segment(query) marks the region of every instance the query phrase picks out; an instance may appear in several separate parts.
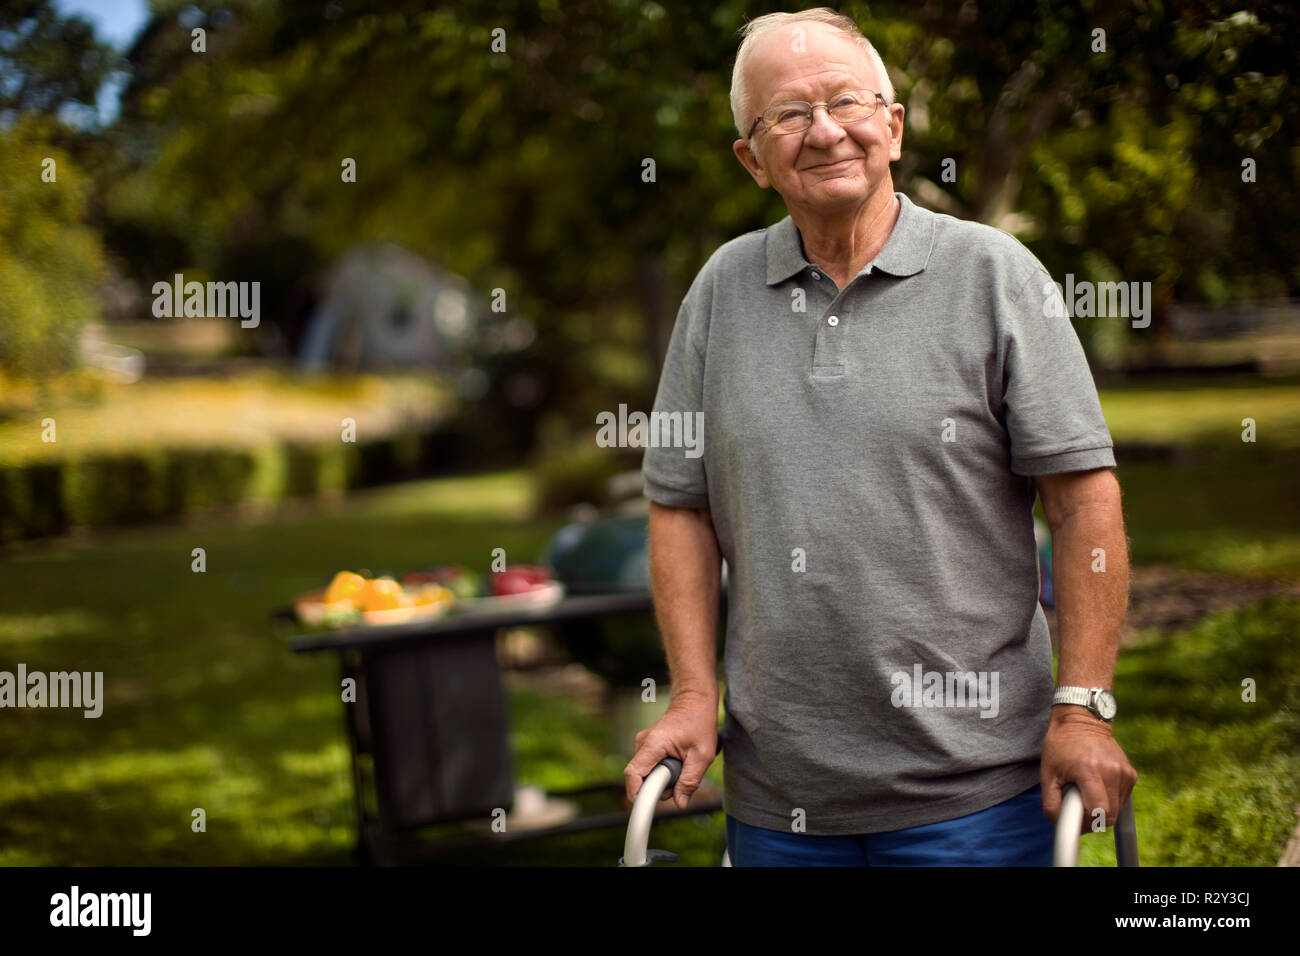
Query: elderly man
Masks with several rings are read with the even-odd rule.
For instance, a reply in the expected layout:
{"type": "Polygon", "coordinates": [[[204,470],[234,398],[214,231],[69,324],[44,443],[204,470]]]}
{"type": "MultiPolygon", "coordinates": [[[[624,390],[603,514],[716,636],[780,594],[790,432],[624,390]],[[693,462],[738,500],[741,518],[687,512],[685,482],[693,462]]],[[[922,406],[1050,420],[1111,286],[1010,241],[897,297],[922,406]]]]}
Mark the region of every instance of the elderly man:
{"type": "Polygon", "coordinates": [[[683,807],[717,753],[716,637],[721,559],[729,569],[723,741],[728,845],[735,865],[1050,865],[1053,827],[1066,783],[1078,784],[1086,806],[1114,822],[1138,777],[1110,732],[1116,704],[1109,690],[1128,594],[1127,547],[1111,440],[1079,342],[1049,274],[1020,243],[997,229],[927,212],[894,191],[889,163],[900,158],[904,115],[877,53],[849,19],[824,9],[759,17],[746,26],[733,75],[734,153],[758,185],[781,193],[790,214],[780,223],[724,243],[701,269],[680,307],[654,410],[704,414],[703,456],[668,447],[648,448],[643,467],[650,513],[651,578],[674,687],[667,714],[640,734],[625,773],[629,797],[665,754],[684,760],[675,798],[683,807]],[[1039,602],[1032,510],[1036,490],[1052,529],[1060,634],[1059,687],[1054,689],[1048,628],[1039,602]]]}

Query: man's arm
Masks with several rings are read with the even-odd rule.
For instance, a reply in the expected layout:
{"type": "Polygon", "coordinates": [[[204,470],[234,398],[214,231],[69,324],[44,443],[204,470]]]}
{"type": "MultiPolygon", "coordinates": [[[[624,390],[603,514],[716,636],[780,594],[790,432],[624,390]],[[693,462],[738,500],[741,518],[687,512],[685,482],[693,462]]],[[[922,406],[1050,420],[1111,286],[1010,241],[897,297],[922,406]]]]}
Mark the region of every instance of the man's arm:
{"type": "Polygon", "coordinates": [[[683,760],[683,768],[674,790],[664,794],[663,800],[675,795],[678,807],[685,807],[716,755],[718,694],[716,666],[721,557],[709,510],[705,509],[671,508],[652,501],[649,522],[650,575],[657,618],[669,666],[672,698],[668,711],[650,727],[639,732],[635,739],[635,755],[624,770],[628,800],[634,799],[645,777],[666,754],[683,760]]]}
{"type": "Polygon", "coordinates": [[[651,582],[657,619],[664,643],[674,697],[690,694],[702,694],[717,705],[716,656],[721,557],[710,514],[707,509],[670,508],[652,501],[649,522],[649,553],[651,582]]]}
{"type": "MultiPolygon", "coordinates": [[[[1052,535],[1053,561],[1053,588],[1056,605],[1059,646],[1058,685],[1110,688],[1129,596],[1129,565],[1119,486],[1110,468],[1034,477],[1052,535]]],[[[1061,715],[1080,714],[1092,717],[1085,708],[1062,705],[1059,709],[1061,715]]]]}
{"type": "MultiPolygon", "coordinates": [[[[1110,688],[1129,595],[1129,563],[1119,484],[1110,468],[1034,477],[1052,534],[1054,595],[1056,603],[1059,652],[1057,682],[1059,686],[1110,688]]],[[[1087,809],[1103,808],[1108,827],[1128,798],[1137,776],[1106,724],[1082,706],[1055,705],[1044,745],[1042,777],[1045,814],[1056,820],[1065,784],[1078,784],[1087,809]]]]}

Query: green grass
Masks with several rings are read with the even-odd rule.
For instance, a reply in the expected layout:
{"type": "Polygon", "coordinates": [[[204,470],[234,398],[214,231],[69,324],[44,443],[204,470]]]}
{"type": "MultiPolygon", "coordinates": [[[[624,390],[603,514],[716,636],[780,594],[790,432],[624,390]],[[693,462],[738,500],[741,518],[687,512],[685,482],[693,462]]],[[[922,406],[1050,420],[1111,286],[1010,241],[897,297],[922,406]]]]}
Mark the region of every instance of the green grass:
{"type": "Polygon", "coordinates": [[[1135,563],[1171,563],[1185,568],[1247,576],[1300,574],[1300,509],[1297,505],[1297,477],[1300,473],[1300,451],[1245,445],[1249,452],[1234,454],[1234,449],[1195,448],[1196,459],[1173,466],[1145,463],[1122,465],[1117,473],[1123,492],[1126,524],[1135,563]]]}
{"type": "Polygon", "coordinates": [[[0,669],[104,671],[104,715],[95,721],[66,710],[7,709],[0,714],[0,751],[7,755],[0,785],[0,864],[347,863],[351,842],[350,791],[338,693],[337,663],[331,655],[293,655],[268,622],[268,612],[344,567],[400,571],[446,560],[486,567],[495,546],[517,560],[532,560],[560,522],[528,520],[530,490],[525,475],[513,474],[424,482],[354,496],[343,510],[299,522],[237,527],[211,522],[208,526],[114,534],[85,547],[65,543],[12,556],[0,564],[0,669]],[[207,572],[192,573],[190,553],[195,546],[206,549],[207,572]],[[207,833],[191,832],[191,811],[200,806],[207,813],[207,833]]]}
{"type": "MultiPolygon", "coordinates": [[[[1294,638],[1300,630],[1300,600],[1276,598],[1210,616],[1188,631],[1149,642],[1120,655],[1114,689],[1121,706],[1114,733],[1139,774],[1134,801],[1142,865],[1185,866],[1275,866],[1296,824],[1295,810],[1300,802],[1300,646],[1294,638]],[[1243,701],[1243,679],[1255,680],[1255,702],[1243,701]]],[[[1108,835],[1085,835],[1080,857],[1082,865],[1114,865],[1113,839],[1108,835]]]]}
{"type": "Polygon", "coordinates": [[[1112,437],[1118,442],[1146,442],[1162,444],[1209,444],[1235,447],[1241,445],[1242,419],[1254,418],[1259,442],[1300,450],[1300,377],[1261,378],[1256,376],[1233,376],[1213,379],[1181,379],[1153,380],[1150,384],[1101,389],[1100,398],[1112,437]]]}
{"type": "Polygon", "coordinates": [[[408,430],[425,430],[448,416],[452,403],[448,389],[426,375],[408,374],[337,376],[299,376],[286,371],[258,370],[227,378],[145,379],[130,385],[101,385],[96,401],[62,393],[45,401],[29,394],[19,407],[0,408],[0,437],[0,462],[13,463],[170,446],[211,446],[249,448],[286,441],[314,444],[340,440],[343,418],[353,419],[357,439],[363,441],[408,430]],[[54,441],[45,440],[45,419],[54,419],[54,441]]]}
{"type": "Polygon", "coordinates": [[[1300,575],[1300,509],[1296,490],[1300,464],[1300,379],[1233,378],[1211,385],[1188,381],[1101,391],[1103,410],[1115,442],[1177,445],[1182,457],[1169,461],[1121,462],[1117,474],[1123,490],[1126,521],[1135,563],[1169,563],[1192,569],[1243,575],[1300,575]],[[1256,420],[1256,442],[1243,442],[1241,421],[1248,417],[1256,420]]]}

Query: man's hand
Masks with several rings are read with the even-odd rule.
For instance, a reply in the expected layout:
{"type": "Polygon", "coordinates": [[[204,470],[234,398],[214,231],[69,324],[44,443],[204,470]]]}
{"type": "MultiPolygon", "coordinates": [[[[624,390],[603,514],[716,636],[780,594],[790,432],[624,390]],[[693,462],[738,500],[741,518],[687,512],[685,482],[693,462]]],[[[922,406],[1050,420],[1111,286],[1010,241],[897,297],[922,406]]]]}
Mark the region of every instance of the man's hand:
{"type": "Polygon", "coordinates": [[[1127,801],[1138,778],[1138,774],[1113,736],[1110,726],[1085,709],[1071,705],[1053,706],[1051,722],[1044,740],[1040,777],[1045,815],[1055,823],[1061,810],[1064,788],[1072,783],[1079,787],[1085,810],[1082,832],[1091,832],[1094,809],[1101,808],[1105,814],[1103,821],[1108,829],[1117,820],[1120,810],[1127,801]]]}
{"type": "Polygon", "coordinates": [[[683,760],[683,768],[674,790],[666,791],[660,799],[667,799],[675,794],[677,806],[683,809],[702,781],[717,752],[717,697],[698,692],[674,693],[668,709],[660,719],[636,735],[634,756],[624,771],[628,800],[633,800],[643,784],[645,776],[667,755],[683,760]]]}

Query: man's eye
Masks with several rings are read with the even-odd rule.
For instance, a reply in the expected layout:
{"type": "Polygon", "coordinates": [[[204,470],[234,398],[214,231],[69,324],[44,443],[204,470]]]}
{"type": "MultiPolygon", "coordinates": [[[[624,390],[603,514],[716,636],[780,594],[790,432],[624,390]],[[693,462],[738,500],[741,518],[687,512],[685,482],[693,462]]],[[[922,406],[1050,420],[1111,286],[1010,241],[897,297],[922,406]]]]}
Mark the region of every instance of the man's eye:
{"type": "Polygon", "coordinates": [[[783,122],[792,120],[803,115],[805,111],[797,108],[786,108],[778,112],[777,122],[783,122]]]}
{"type": "Polygon", "coordinates": [[[831,105],[833,108],[850,105],[856,105],[861,102],[857,96],[853,94],[842,94],[835,98],[831,105]]]}

